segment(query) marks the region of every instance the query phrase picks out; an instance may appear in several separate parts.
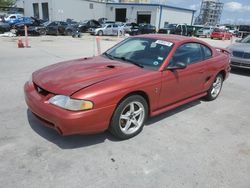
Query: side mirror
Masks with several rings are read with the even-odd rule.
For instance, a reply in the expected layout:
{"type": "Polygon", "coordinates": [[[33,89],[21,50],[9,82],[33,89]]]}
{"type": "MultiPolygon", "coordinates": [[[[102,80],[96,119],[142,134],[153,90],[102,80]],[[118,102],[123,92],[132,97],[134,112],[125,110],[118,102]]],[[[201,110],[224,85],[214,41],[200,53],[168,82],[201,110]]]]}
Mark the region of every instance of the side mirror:
{"type": "Polygon", "coordinates": [[[173,65],[171,65],[166,68],[168,70],[184,69],[187,67],[187,64],[183,62],[177,62],[173,65]]]}
{"type": "Polygon", "coordinates": [[[235,41],[236,43],[240,43],[241,41],[241,39],[236,39],[235,41]]]}

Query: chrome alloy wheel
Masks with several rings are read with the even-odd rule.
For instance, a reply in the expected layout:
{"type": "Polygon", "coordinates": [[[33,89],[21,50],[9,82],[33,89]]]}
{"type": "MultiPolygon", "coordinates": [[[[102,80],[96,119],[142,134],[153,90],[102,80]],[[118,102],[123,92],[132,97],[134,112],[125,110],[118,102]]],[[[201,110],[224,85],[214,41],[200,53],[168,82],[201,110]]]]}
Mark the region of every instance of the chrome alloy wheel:
{"type": "Polygon", "coordinates": [[[221,79],[224,79],[220,76],[217,76],[212,86],[211,95],[213,98],[216,98],[220,92],[221,88],[222,88],[222,84],[223,80],[221,79]]]}
{"type": "Polygon", "coordinates": [[[119,124],[121,131],[125,134],[132,134],[136,132],[143,124],[145,117],[145,109],[142,103],[141,103],[137,101],[136,102],[132,102],[130,103],[126,106],[125,107],[122,112],[119,120],[119,124]]]}

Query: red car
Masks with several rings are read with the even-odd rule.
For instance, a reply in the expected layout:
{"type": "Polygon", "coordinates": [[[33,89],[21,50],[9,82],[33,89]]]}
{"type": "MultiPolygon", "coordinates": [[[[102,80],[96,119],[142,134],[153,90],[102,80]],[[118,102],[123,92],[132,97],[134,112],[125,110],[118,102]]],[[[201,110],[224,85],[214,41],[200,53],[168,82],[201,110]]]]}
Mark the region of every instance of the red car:
{"type": "Polygon", "coordinates": [[[223,39],[228,40],[226,39],[230,40],[232,37],[232,33],[229,32],[225,30],[217,28],[216,27],[212,33],[211,32],[210,38],[212,39],[216,38],[221,40],[223,39]]]}
{"type": "Polygon", "coordinates": [[[108,50],[103,54],[99,56],[91,58],[83,58],[56,64],[40,69],[32,74],[32,79],[25,84],[24,89],[26,102],[30,110],[49,127],[53,128],[63,135],[79,134],[87,134],[101,132],[108,129],[117,137],[121,139],[126,139],[137,135],[142,129],[147,117],[157,115],[161,113],[205,96],[207,100],[212,100],[216,99],[221,90],[223,82],[228,76],[230,69],[228,52],[222,49],[219,50],[212,47],[206,43],[194,38],[172,35],[161,35],[153,34],[151,35],[142,35],[128,38],[108,50]]]}

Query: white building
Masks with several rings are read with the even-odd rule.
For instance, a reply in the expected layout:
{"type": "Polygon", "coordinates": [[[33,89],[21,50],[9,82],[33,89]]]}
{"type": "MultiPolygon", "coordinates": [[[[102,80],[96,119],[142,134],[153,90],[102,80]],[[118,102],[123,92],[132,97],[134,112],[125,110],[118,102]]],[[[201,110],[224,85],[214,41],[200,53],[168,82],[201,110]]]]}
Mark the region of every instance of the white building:
{"type": "Polygon", "coordinates": [[[94,1],[82,0],[17,0],[17,6],[23,8],[25,16],[31,16],[36,17],[47,20],[66,20],[68,17],[77,21],[92,19],[107,18],[108,20],[115,21],[145,23],[149,23],[156,26],[156,28],[164,27],[164,25],[168,23],[185,24],[192,24],[194,16],[194,10],[169,6],[160,4],[155,4],[121,3],[107,3],[94,1]]]}

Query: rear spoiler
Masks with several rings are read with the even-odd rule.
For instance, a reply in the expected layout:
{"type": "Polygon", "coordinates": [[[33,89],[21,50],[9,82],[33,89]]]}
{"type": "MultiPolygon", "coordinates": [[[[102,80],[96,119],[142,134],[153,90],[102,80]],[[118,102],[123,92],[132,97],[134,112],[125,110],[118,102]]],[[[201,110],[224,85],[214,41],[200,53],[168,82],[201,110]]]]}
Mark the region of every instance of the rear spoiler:
{"type": "Polygon", "coordinates": [[[226,54],[230,54],[230,53],[227,49],[218,47],[215,47],[216,51],[221,52],[226,54]]]}

